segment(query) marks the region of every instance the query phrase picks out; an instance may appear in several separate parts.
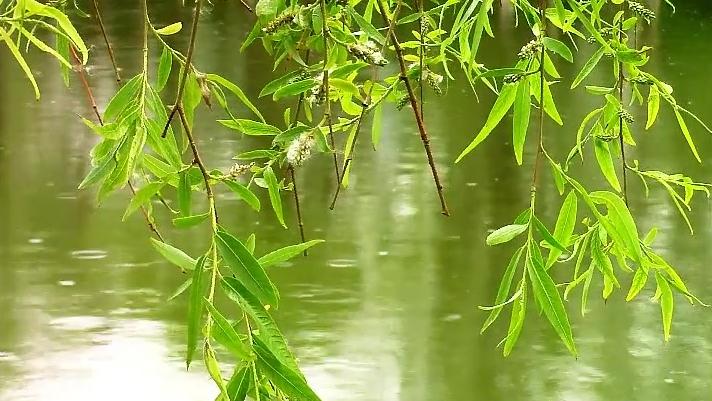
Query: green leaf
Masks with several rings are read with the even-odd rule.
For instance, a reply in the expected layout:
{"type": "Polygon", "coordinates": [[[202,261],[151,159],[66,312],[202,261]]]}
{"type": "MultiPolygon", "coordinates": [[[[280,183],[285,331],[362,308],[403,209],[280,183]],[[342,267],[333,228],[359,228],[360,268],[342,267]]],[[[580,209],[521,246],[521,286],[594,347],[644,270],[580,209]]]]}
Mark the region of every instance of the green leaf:
{"type": "Polygon", "coordinates": [[[697,161],[701,163],[701,159],[694,143],[691,136],[688,128],[682,116],[677,107],[674,110],[678,123],[683,134],[691,150],[697,161]]]}
{"type": "MultiPolygon", "coordinates": [[[[559,125],[563,125],[563,120],[562,120],[558,111],[551,91],[549,85],[551,84],[545,81],[544,86],[544,93],[543,106],[545,111],[547,115],[559,125]]],[[[537,82],[536,79],[532,81],[537,82]]]]}
{"type": "Polygon", "coordinates": [[[639,267],[635,272],[629,291],[626,297],[626,301],[630,302],[636,297],[645,286],[647,282],[649,274],[649,270],[643,267],[639,267]]]}
{"type": "Polygon", "coordinates": [[[241,241],[224,231],[218,230],[215,236],[215,240],[219,251],[224,260],[241,283],[264,304],[268,304],[276,308],[279,302],[279,296],[276,289],[259,263],[241,241]]]}
{"type": "MultiPolygon", "coordinates": [[[[245,247],[249,250],[251,254],[254,254],[254,252],[256,244],[256,237],[255,233],[252,233],[245,242],[245,247]]],[[[259,264],[264,268],[265,266],[261,263],[259,264]]]]}
{"type": "Polygon", "coordinates": [[[182,23],[181,22],[178,22],[171,24],[162,28],[154,30],[157,34],[166,36],[175,34],[181,31],[182,27],[182,23]]]}
{"type": "Polygon", "coordinates": [[[600,220],[608,233],[618,245],[624,246],[631,254],[632,258],[640,265],[642,265],[642,252],[638,232],[633,218],[623,200],[614,193],[602,191],[598,191],[590,193],[590,198],[595,201],[602,202],[606,204],[608,211],[607,219],[600,220]]]}
{"type": "Polygon", "coordinates": [[[503,350],[503,356],[508,356],[511,352],[518,339],[522,329],[526,313],[527,297],[527,289],[526,282],[523,278],[520,285],[521,296],[517,299],[513,305],[510,319],[510,323],[507,335],[505,339],[503,350]]]}
{"type": "Polygon", "coordinates": [[[206,369],[213,380],[220,390],[221,397],[225,400],[227,400],[229,396],[228,395],[226,386],[221,374],[220,367],[217,360],[214,350],[209,342],[205,342],[203,349],[203,357],[205,364],[206,369]]]}
{"type": "Polygon", "coordinates": [[[172,54],[170,50],[167,46],[164,46],[162,52],[160,59],[157,74],[155,91],[161,91],[165,86],[170,76],[172,65],[172,54]]]}
{"type": "Polygon", "coordinates": [[[175,227],[180,228],[187,228],[195,226],[205,221],[209,218],[211,214],[210,212],[206,212],[198,215],[194,215],[175,218],[172,221],[175,227]]]}
{"type": "Polygon", "coordinates": [[[264,169],[263,173],[263,177],[268,187],[268,190],[271,203],[276,216],[281,225],[285,228],[287,228],[284,220],[282,203],[281,199],[280,194],[279,184],[273,170],[270,165],[264,169]]]}
{"type": "Polygon", "coordinates": [[[278,8],[279,1],[275,0],[258,0],[255,7],[255,14],[259,17],[272,17],[276,15],[278,8]]]}
{"type": "Polygon", "coordinates": [[[228,401],[244,401],[250,387],[254,381],[251,366],[247,366],[237,367],[233,375],[226,386],[229,399],[228,401]]]}
{"type": "Polygon", "coordinates": [[[532,220],[537,231],[541,234],[545,241],[555,249],[557,249],[562,252],[566,252],[566,247],[562,244],[552,235],[548,229],[536,216],[532,216],[532,220]]]}
{"type": "Polygon", "coordinates": [[[238,196],[238,198],[244,201],[252,208],[257,211],[260,211],[261,205],[259,200],[255,194],[248,188],[241,184],[231,180],[223,180],[222,182],[231,190],[238,196]]]}
{"type": "Polygon", "coordinates": [[[543,44],[547,49],[552,51],[558,54],[563,58],[569,62],[573,62],[573,55],[571,51],[566,44],[558,40],[554,39],[550,37],[544,37],[542,40],[543,44]]]}
{"type": "Polygon", "coordinates": [[[554,282],[548,274],[541,260],[537,257],[538,249],[533,249],[536,245],[530,243],[529,257],[526,263],[534,294],[548,319],[552,326],[571,353],[576,356],[576,351],[571,328],[562,300],[554,282]]]}
{"type": "Polygon", "coordinates": [[[658,115],[659,110],[660,98],[659,90],[657,85],[651,85],[648,98],[647,109],[648,112],[647,117],[646,130],[652,127],[656,120],[658,115]]]}
{"type": "Polygon", "coordinates": [[[289,83],[283,86],[276,90],[273,94],[273,99],[278,100],[281,98],[297,95],[305,92],[320,84],[313,79],[307,79],[305,80],[289,83]]]}
{"type": "Polygon", "coordinates": [[[612,264],[608,255],[603,250],[603,245],[598,237],[598,233],[594,233],[591,242],[591,253],[592,259],[596,266],[609,281],[617,287],[621,287],[620,286],[614,272],[612,264]]]}
{"type": "Polygon", "coordinates": [[[203,310],[204,276],[204,270],[205,256],[201,256],[198,260],[193,271],[189,298],[188,309],[186,367],[189,367],[193,359],[194,354],[199,336],[203,310]]]}
{"type": "Polygon", "coordinates": [[[5,42],[9,49],[11,54],[14,56],[18,64],[21,68],[32,85],[35,93],[35,97],[38,101],[40,97],[40,92],[35,78],[33,74],[31,69],[22,55],[20,50],[15,44],[12,39],[9,35],[4,29],[0,28],[0,42],[5,42]]]}
{"type": "Polygon", "coordinates": [[[486,244],[490,246],[498,245],[504,243],[508,242],[524,232],[528,228],[528,224],[512,224],[500,228],[489,234],[486,240],[486,244]]]}
{"type": "Polygon", "coordinates": [[[237,97],[239,101],[254,113],[263,123],[265,120],[261,113],[249,99],[242,90],[239,86],[217,74],[207,74],[206,77],[209,81],[214,82],[222,86],[231,92],[237,97]]]}
{"type": "Polygon", "coordinates": [[[666,342],[670,340],[674,303],[673,295],[669,284],[665,278],[661,274],[656,272],[656,279],[658,290],[660,293],[660,304],[662,316],[664,334],[664,338],[666,342]]]}
{"type": "Polygon", "coordinates": [[[120,88],[108,103],[103,115],[104,121],[111,121],[115,119],[128,108],[131,101],[139,95],[139,90],[143,81],[143,75],[140,74],[133,77],[120,88]]]}
{"type": "Polygon", "coordinates": [[[373,115],[371,135],[371,139],[373,148],[376,149],[380,141],[382,130],[382,118],[383,112],[382,103],[380,103],[374,108],[373,115]]]}
{"type": "Polygon", "coordinates": [[[207,298],[203,300],[215,324],[213,327],[213,335],[221,344],[238,358],[245,360],[251,360],[255,358],[249,346],[244,343],[240,338],[239,334],[235,330],[231,323],[211,304],[207,298]]]}
{"type": "MultiPolygon", "coordinates": [[[[553,236],[560,244],[568,245],[574,230],[576,224],[577,214],[577,208],[578,200],[574,191],[571,191],[567,196],[562,205],[556,223],[553,236]]],[[[547,269],[553,265],[558,259],[562,252],[560,249],[552,248],[549,253],[546,265],[547,269]]]]}
{"type": "MultiPolygon", "coordinates": [[[[514,254],[510,260],[500,282],[500,285],[494,303],[496,305],[502,304],[507,299],[513,278],[515,272],[516,272],[519,261],[524,250],[524,247],[520,247],[514,254]]],[[[492,309],[481,329],[480,334],[484,333],[491,324],[497,319],[503,308],[503,305],[492,309]]]]}
{"type": "Polygon", "coordinates": [[[186,280],[178,287],[176,289],[171,296],[167,298],[167,302],[169,302],[173,300],[182,294],[187,290],[189,289],[192,283],[192,277],[190,277],[186,280]]]}
{"type": "Polygon", "coordinates": [[[456,160],[456,164],[459,161],[477,147],[481,142],[485,140],[496,127],[513,105],[515,101],[517,93],[517,85],[505,85],[502,89],[493,107],[492,108],[485,124],[478,134],[473,140],[461,153],[456,160]]]}
{"type": "Polygon", "coordinates": [[[139,189],[131,200],[121,220],[126,220],[131,214],[137,210],[143,205],[151,200],[151,199],[159,190],[165,186],[165,183],[161,182],[152,182],[145,185],[139,189]]]}
{"type": "Polygon", "coordinates": [[[522,165],[523,159],[523,150],[526,137],[530,120],[531,106],[530,86],[525,78],[518,85],[515,103],[514,104],[513,131],[513,143],[516,160],[519,165],[522,165]]]}
{"type": "Polygon", "coordinates": [[[617,177],[617,175],[610,151],[608,142],[595,138],[594,141],[594,148],[597,161],[601,171],[609,183],[616,191],[621,192],[621,187],[617,177]]]}
{"type": "Polygon", "coordinates": [[[166,260],[179,267],[184,271],[192,271],[196,264],[196,260],[192,258],[181,250],[161,241],[151,238],[151,242],[154,247],[166,260]]]}
{"type": "Polygon", "coordinates": [[[257,364],[259,371],[263,373],[283,392],[292,399],[303,401],[320,401],[320,399],[309,386],[301,374],[294,371],[273,354],[267,345],[258,338],[254,338],[254,349],[257,356],[257,364]]]}
{"type": "Polygon", "coordinates": [[[601,47],[592,55],[590,59],[586,62],[581,70],[574,80],[571,86],[571,90],[572,89],[576,88],[593,70],[599,62],[605,53],[606,49],[603,47],[601,47]]]}
{"type": "Polygon", "coordinates": [[[366,33],[370,38],[374,40],[378,43],[382,45],[386,42],[385,38],[372,24],[362,17],[359,13],[354,11],[353,7],[345,7],[348,13],[354,20],[364,33],[366,33]]]}
{"type": "Polygon", "coordinates": [[[311,241],[284,247],[273,251],[261,257],[258,261],[263,268],[288,260],[302,253],[313,246],[324,242],[324,240],[311,240],[311,241]]]}
{"type": "Polygon", "coordinates": [[[273,136],[281,134],[281,130],[271,125],[265,123],[242,119],[235,119],[233,120],[218,120],[219,123],[226,127],[240,132],[246,135],[253,136],[273,136]]]}
{"type": "Polygon", "coordinates": [[[278,327],[271,316],[261,302],[243,285],[235,278],[227,277],[222,279],[221,284],[226,294],[232,301],[237,303],[241,308],[256,324],[258,336],[268,345],[272,353],[278,357],[281,361],[294,370],[298,370],[297,364],[294,357],[290,351],[284,338],[278,327]]]}
{"type": "Polygon", "coordinates": [[[54,19],[62,30],[69,38],[82,55],[82,64],[86,64],[88,57],[88,50],[84,42],[66,14],[55,8],[38,2],[34,0],[21,0],[15,10],[14,17],[19,20],[30,17],[33,15],[39,15],[54,19]]]}

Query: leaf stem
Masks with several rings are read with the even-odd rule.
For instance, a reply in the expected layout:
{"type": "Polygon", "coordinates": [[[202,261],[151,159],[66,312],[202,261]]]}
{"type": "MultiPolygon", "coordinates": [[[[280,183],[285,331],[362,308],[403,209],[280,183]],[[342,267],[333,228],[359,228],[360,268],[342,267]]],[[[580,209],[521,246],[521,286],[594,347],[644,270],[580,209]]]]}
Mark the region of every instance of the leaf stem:
{"type": "Polygon", "coordinates": [[[191,30],[186,58],[179,84],[178,90],[175,103],[172,108],[162,132],[161,137],[165,138],[172,120],[175,116],[176,112],[181,108],[182,100],[189,75],[192,67],[192,63],[195,47],[201,9],[203,0],[196,0],[196,5],[194,11],[191,30]]]}
{"type": "Polygon", "coordinates": [[[107,49],[116,77],[116,81],[121,84],[121,78],[118,66],[116,60],[114,51],[108,37],[97,0],[93,0],[93,7],[95,12],[95,16],[103,38],[106,45],[107,49]]]}
{"type": "MultiPolygon", "coordinates": [[[[623,128],[624,120],[622,114],[619,117],[619,143],[621,155],[623,190],[623,196],[626,206],[628,206],[627,175],[626,164],[625,145],[623,135],[623,128]]],[[[624,81],[623,64],[618,60],[618,92],[619,102],[622,108],[624,88],[624,81]]],[[[625,16],[625,4],[621,4],[620,8],[621,8],[622,15],[618,25],[618,39],[622,44],[623,38],[623,20],[625,16]]]]}
{"type": "MultiPolygon", "coordinates": [[[[306,242],[304,230],[304,225],[302,217],[299,196],[298,191],[295,170],[291,164],[288,168],[293,186],[293,190],[297,217],[300,233],[301,242],[304,243],[306,242]]],[[[307,255],[307,250],[305,249],[303,253],[305,257],[307,255]]]]}

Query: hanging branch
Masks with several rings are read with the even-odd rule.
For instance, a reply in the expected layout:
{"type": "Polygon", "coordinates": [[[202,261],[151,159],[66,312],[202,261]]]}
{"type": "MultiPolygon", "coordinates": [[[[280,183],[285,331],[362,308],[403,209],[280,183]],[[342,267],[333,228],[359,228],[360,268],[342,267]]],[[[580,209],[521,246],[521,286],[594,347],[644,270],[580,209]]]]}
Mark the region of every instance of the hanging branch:
{"type": "MultiPolygon", "coordinates": [[[[362,108],[356,124],[355,132],[352,147],[342,166],[341,176],[330,205],[330,210],[334,210],[335,206],[337,200],[344,182],[348,169],[352,163],[363,120],[366,114],[370,109],[373,91],[375,85],[372,84],[367,92],[365,100],[361,104],[362,108]]],[[[391,33],[395,27],[395,22],[400,11],[401,6],[401,2],[399,1],[394,12],[394,17],[390,24],[388,24],[388,31],[385,37],[385,41],[381,49],[381,53],[387,48],[391,33]]],[[[371,65],[371,82],[374,83],[378,81],[378,67],[375,65],[371,65]]]]}
{"type": "Polygon", "coordinates": [[[171,123],[176,113],[181,106],[186,84],[191,70],[199,21],[202,4],[202,0],[196,0],[196,4],[193,16],[191,32],[189,39],[189,43],[185,61],[180,79],[178,90],[175,103],[170,112],[166,123],[163,129],[161,136],[163,139],[166,136],[171,123]]]}
{"type": "MultiPolygon", "coordinates": [[[[545,121],[544,98],[545,72],[544,70],[545,54],[545,47],[542,45],[540,49],[539,71],[539,98],[541,103],[539,109],[539,123],[538,142],[531,187],[531,204],[532,214],[534,214],[536,197],[541,160],[544,150],[543,140],[544,136],[544,125],[545,121]]],[[[539,0],[540,28],[540,38],[546,37],[546,25],[545,18],[546,0],[539,0]]]]}
{"type": "MultiPolygon", "coordinates": [[[[437,169],[435,164],[430,145],[430,140],[426,130],[418,104],[418,101],[415,96],[410,81],[407,76],[407,69],[402,49],[394,29],[390,30],[390,34],[399,64],[401,73],[400,79],[405,85],[413,112],[427,157],[431,170],[441,204],[441,213],[446,216],[450,215],[437,169]]],[[[378,7],[386,24],[390,25],[391,23],[382,0],[377,0],[378,7]]]]}
{"type": "Polygon", "coordinates": [[[98,3],[98,0],[93,0],[93,5],[97,22],[106,45],[107,49],[116,77],[116,81],[121,84],[121,78],[112,45],[110,43],[103,21],[98,3]]]}
{"type": "Polygon", "coordinates": [[[417,0],[418,11],[420,14],[419,22],[420,20],[419,60],[419,85],[420,107],[420,114],[424,122],[424,101],[423,78],[424,57],[425,47],[425,42],[426,26],[427,20],[424,14],[424,9],[423,0],[417,0]]]}
{"type": "MultiPolygon", "coordinates": [[[[99,125],[104,126],[104,122],[98,109],[93,92],[87,78],[85,70],[73,46],[70,45],[70,51],[73,59],[76,64],[75,69],[80,78],[83,88],[93,110],[99,124],[99,125]]],[[[164,238],[151,218],[146,208],[141,204],[140,209],[144,217],[149,228],[161,242],[165,242],[164,238]]],[[[136,196],[136,191],[130,180],[126,181],[133,196],[136,196]]]]}
{"type": "Polygon", "coordinates": [[[333,152],[333,156],[334,168],[336,176],[337,187],[340,185],[341,179],[339,172],[338,158],[335,149],[335,142],[333,132],[330,95],[329,72],[328,68],[329,48],[328,43],[329,31],[327,25],[327,17],[326,4],[325,0],[320,0],[320,7],[322,18],[322,32],[324,51],[324,56],[322,72],[323,78],[323,90],[325,94],[326,102],[324,114],[328,127],[329,132],[328,136],[333,152]]]}
{"type": "Polygon", "coordinates": [[[79,58],[73,45],[70,45],[69,47],[73,59],[76,64],[75,70],[79,76],[83,86],[88,99],[99,124],[103,126],[104,124],[92,91],[87,79],[85,70],[79,58]]]}
{"type": "MultiPolygon", "coordinates": [[[[621,155],[622,170],[623,190],[623,196],[626,206],[628,206],[627,177],[627,167],[625,151],[625,145],[623,135],[623,126],[624,122],[623,113],[619,112],[619,130],[618,134],[619,138],[619,143],[621,155]]],[[[622,63],[618,60],[618,96],[620,106],[622,109],[624,88],[624,76],[622,63]]],[[[621,3],[621,11],[623,14],[620,19],[618,26],[618,39],[621,44],[623,40],[623,22],[625,15],[625,5],[621,3]]]]}
{"type": "MultiPolygon", "coordinates": [[[[290,164],[288,168],[293,186],[294,197],[295,201],[295,205],[300,233],[301,242],[305,244],[306,240],[304,229],[304,225],[302,217],[299,197],[297,184],[294,167],[290,164]]],[[[305,249],[303,253],[305,257],[307,255],[307,250],[305,249]]]]}

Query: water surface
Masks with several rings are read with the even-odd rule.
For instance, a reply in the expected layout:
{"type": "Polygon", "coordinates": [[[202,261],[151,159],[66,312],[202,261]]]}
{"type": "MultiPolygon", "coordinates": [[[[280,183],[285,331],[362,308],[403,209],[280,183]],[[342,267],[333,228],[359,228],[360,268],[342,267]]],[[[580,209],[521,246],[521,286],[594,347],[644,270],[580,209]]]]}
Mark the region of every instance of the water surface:
{"type": "MultiPolygon", "coordinates": [[[[451,163],[482,123],[492,99],[483,89],[479,105],[465,86],[455,83],[443,99],[429,98],[426,118],[454,217],[441,217],[430,174],[410,112],[385,111],[382,147],[374,153],[365,141],[358,147],[351,188],[343,193],[334,212],[327,211],[333,185],[329,157],[314,159],[300,173],[307,236],[330,241],[304,257],[270,269],[285,299],[277,317],[312,384],[325,401],[420,401],[453,400],[516,401],[712,400],[712,325],[709,310],[690,306],[677,298],[672,342],[663,344],[659,309],[648,293],[627,305],[618,293],[606,306],[594,296],[585,319],[578,314],[579,303],[575,296],[569,306],[581,357],[571,358],[545,322],[530,314],[515,353],[504,360],[496,346],[507,329],[502,321],[484,336],[478,332],[485,315],[475,307],[491,303],[511,247],[488,248],[483,243],[488,231],[507,223],[528,205],[529,169],[515,167],[507,122],[481,148],[456,167],[451,163]]],[[[129,195],[121,192],[97,208],[93,193],[75,190],[89,167],[88,152],[96,141],[75,115],[92,115],[77,81],[64,89],[55,65],[39,54],[32,57],[44,96],[39,103],[4,49],[0,57],[0,401],[166,400],[187,401],[210,399],[215,389],[198,365],[186,373],[183,362],[185,298],[167,304],[165,300],[185,278],[151,249],[145,224],[138,214],[123,224],[120,220],[129,195]]],[[[676,15],[661,7],[657,23],[639,34],[656,49],[650,68],[676,87],[677,98],[711,122],[712,91],[708,90],[709,47],[712,40],[712,11],[703,0],[681,3],[676,15]]],[[[710,208],[702,198],[695,202],[693,238],[663,192],[656,188],[646,199],[638,182],[631,181],[631,207],[644,231],[654,225],[662,228],[657,245],[705,300],[712,300],[710,208]]],[[[201,70],[218,72],[236,81],[254,96],[270,78],[271,65],[257,46],[240,55],[238,47],[252,20],[235,2],[219,2],[203,15],[197,57],[201,70]]],[[[648,168],[687,172],[699,180],[712,180],[709,163],[695,164],[668,109],[656,129],[638,134],[640,147],[630,153],[648,168]]],[[[298,240],[296,230],[280,230],[268,209],[257,218],[227,194],[218,196],[224,223],[245,235],[256,231],[259,254],[298,240]]],[[[125,77],[135,73],[140,60],[137,4],[106,0],[106,21],[125,77]]],[[[210,121],[219,115],[206,113],[195,132],[212,167],[228,168],[234,155],[252,145],[210,121]]],[[[559,90],[560,108],[568,129],[547,128],[548,146],[561,153],[572,144],[573,128],[594,103],[585,93],[559,90]]],[[[506,66],[528,38],[525,31],[508,29],[512,16],[499,11],[495,27],[497,38],[483,46],[483,59],[506,66]]],[[[116,88],[109,61],[102,51],[98,30],[87,20],[80,25],[89,42],[97,44],[89,67],[91,83],[102,107],[116,88]]],[[[155,1],[151,6],[152,18],[161,25],[190,17],[177,1],[155,1]]],[[[204,231],[167,232],[171,240],[196,252],[206,246],[204,231]]],[[[542,190],[542,215],[552,222],[562,200],[552,190],[542,190]]],[[[266,99],[258,103],[270,121],[280,121],[284,106],[266,99]]],[[[702,154],[712,154],[711,138],[695,127],[694,134],[702,154]]],[[[573,65],[561,65],[562,75],[573,76],[586,60],[580,56],[573,65]]],[[[601,184],[596,168],[584,166],[580,173],[601,184]]],[[[610,78],[602,74],[592,78],[603,85],[610,78]]],[[[292,202],[287,202],[289,219],[293,222],[292,202]]],[[[533,148],[527,148],[526,160],[533,160],[533,148]]],[[[155,66],[159,52],[150,55],[155,66]]]]}

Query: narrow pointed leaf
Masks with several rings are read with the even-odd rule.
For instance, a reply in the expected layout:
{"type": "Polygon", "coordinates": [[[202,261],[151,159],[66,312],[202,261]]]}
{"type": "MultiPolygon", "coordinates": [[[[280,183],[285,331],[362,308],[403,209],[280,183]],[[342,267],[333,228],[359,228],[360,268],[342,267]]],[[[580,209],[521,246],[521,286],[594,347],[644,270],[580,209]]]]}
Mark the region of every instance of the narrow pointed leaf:
{"type": "Polygon", "coordinates": [[[324,240],[311,240],[307,242],[284,247],[271,252],[259,258],[258,261],[263,268],[278,263],[288,260],[302,253],[313,246],[324,242],[324,240]]]}
{"type": "Polygon", "coordinates": [[[221,256],[240,282],[264,304],[268,304],[277,307],[279,302],[279,297],[276,289],[259,263],[241,241],[228,233],[219,229],[215,236],[216,243],[221,256]]]}

